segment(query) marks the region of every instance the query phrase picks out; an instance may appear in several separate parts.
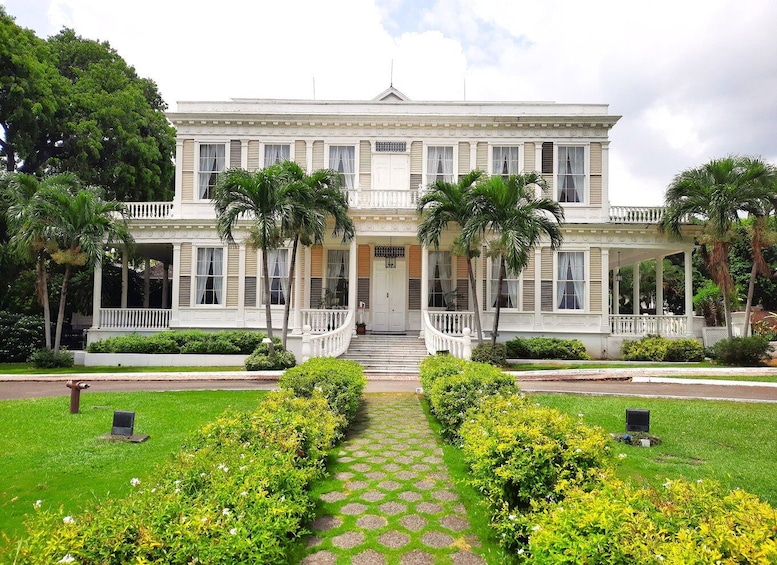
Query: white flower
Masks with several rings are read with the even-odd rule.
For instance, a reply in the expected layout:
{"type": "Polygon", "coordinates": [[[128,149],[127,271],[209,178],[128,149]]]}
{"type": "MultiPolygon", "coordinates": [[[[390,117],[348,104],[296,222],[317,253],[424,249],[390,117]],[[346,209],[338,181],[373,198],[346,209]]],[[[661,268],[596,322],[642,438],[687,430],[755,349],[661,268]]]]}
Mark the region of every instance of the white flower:
{"type": "Polygon", "coordinates": [[[68,553],[63,558],[58,561],[58,563],[71,563],[75,561],[75,558],[68,553]]]}
{"type": "Polygon", "coordinates": [[[532,527],[532,531],[538,531],[542,528],[541,527],[540,525],[536,525],[532,527]]]}
{"type": "Polygon", "coordinates": [[[151,493],[155,493],[157,489],[155,488],[157,487],[155,487],[151,489],[151,493]]]}
{"type": "Polygon", "coordinates": [[[205,472],[201,472],[200,475],[201,478],[205,478],[206,477],[206,473],[205,472]]]}
{"type": "Polygon", "coordinates": [[[696,482],[700,484],[703,482],[703,479],[698,479],[696,482]]]}
{"type": "Polygon", "coordinates": [[[583,451],[579,448],[578,447],[575,451],[575,453],[580,453],[583,451]]]}
{"type": "Polygon", "coordinates": [[[74,521],[73,517],[68,515],[63,518],[63,523],[67,524],[71,524],[75,522],[74,521]]]}
{"type": "Polygon", "coordinates": [[[513,514],[511,514],[508,516],[509,520],[514,521],[516,518],[517,517],[513,514]]]}
{"type": "Polygon", "coordinates": [[[672,481],[670,480],[668,480],[662,485],[666,488],[670,488],[672,484],[672,481]]]}
{"type": "Polygon", "coordinates": [[[224,463],[220,463],[217,467],[220,471],[221,470],[226,473],[230,469],[224,463]]]}
{"type": "Polygon", "coordinates": [[[521,548],[517,550],[517,554],[520,555],[522,555],[524,553],[524,549],[522,548],[521,548]]]}
{"type": "Polygon", "coordinates": [[[225,516],[229,516],[230,514],[230,509],[228,508],[223,508],[222,513],[225,516]]]}
{"type": "Polygon", "coordinates": [[[580,418],[583,418],[584,416],[584,414],[582,413],[578,413],[578,417],[580,418]]]}
{"type": "Polygon", "coordinates": [[[182,483],[181,482],[180,480],[176,480],[175,482],[174,480],[174,484],[177,486],[178,486],[182,483]]]}
{"type": "Polygon", "coordinates": [[[35,509],[36,509],[40,508],[42,504],[42,500],[38,499],[33,505],[35,509]]]}
{"type": "Polygon", "coordinates": [[[624,453],[619,453],[618,456],[619,459],[623,459],[627,457],[628,456],[624,453]]]}
{"type": "Polygon", "coordinates": [[[136,487],[141,484],[141,481],[137,478],[132,478],[130,481],[131,486],[136,487]]]}
{"type": "Polygon", "coordinates": [[[247,491],[243,491],[239,494],[242,496],[247,496],[248,494],[248,492],[247,491]]]}
{"type": "Polygon", "coordinates": [[[180,488],[176,488],[175,490],[174,488],[174,494],[177,494],[181,492],[181,489],[180,488]]]}
{"type": "Polygon", "coordinates": [[[208,521],[208,517],[202,517],[201,520],[202,523],[206,523],[208,521]]]}
{"type": "Polygon", "coordinates": [[[229,531],[229,532],[231,535],[235,535],[237,533],[237,529],[235,528],[231,528],[229,531]]]}

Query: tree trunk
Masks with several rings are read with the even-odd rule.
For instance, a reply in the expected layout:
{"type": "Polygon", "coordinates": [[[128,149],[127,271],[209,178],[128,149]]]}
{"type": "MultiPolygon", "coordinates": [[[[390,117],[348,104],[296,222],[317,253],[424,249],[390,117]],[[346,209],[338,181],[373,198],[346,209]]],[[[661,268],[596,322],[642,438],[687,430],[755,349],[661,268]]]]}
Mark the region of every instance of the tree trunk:
{"type": "Polygon", "coordinates": [[[61,288],[57,320],[54,347],[54,351],[59,353],[60,347],[62,330],[64,319],[66,298],[67,294],[67,287],[71,269],[70,265],[66,265],[61,288]]]}
{"type": "Polygon", "coordinates": [[[500,255],[499,259],[500,263],[498,282],[496,302],[496,307],[492,332],[492,337],[491,341],[492,349],[495,348],[498,330],[501,306],[502,290],[502,284],[506,273],[505,270],[504,258],[500,255]]]}
{"type": "Polygon", "coordinates": [[[724,309],[724,315],[725,323],[727,331],[727,338],[732,340],[733,334],[731,311],[730,296],[728,291],[724,289],[723,293],[724,309]]]}
{"type": "Polygon", "coordinates": [[[743,329],[743,336],[746,337],[750,334],[750,320],[756,275],[757,275],[757,266],[754,261],[751,272],[748,288],[745,312],[745,326],[743,329]]]}
{"type": "Polygon", "coordinates": [[[288,328],[288,322],[290,314],[290,308],[293,292],[295,277],[296,254],[298,249],[299,235],[296,235],[293,244],[289,268],[288,283],[287,287],[288,291],[288,295],[285,300],[284,314],[282,332],[281,338],[283,347],[286,348],[288,328]]]}
{"type": "Polygon", "coordinates": [[[480,306],[477,293],[477,283],[475,279],[473,266],[472,266],[472,257],[467,257],[467,266],[474,307],[475,321],[478,343],[483,343],[483,337],[480,313],[480,306]]]}
{"type": "Polygon", "coordinates": [[[263,273],[263,280],[266,321],[267,333],[270,340],[269,347],[269,354],[273,355],[275,351],[273,339],[274,338],[272,324],[272,314],[270,300],[270,283],[268,259],[268,248],[263,246],[262,251],[263,273]]]}
{"type": "Polygon", "coordinates": [[[45,335],[45,346],[47,350],[52,350],[51,329],[51,321],[50,308],[47,284],[47,275],[45,265],[45,260],[41,251],[38,256],[37,266],[38,290],[40,302],[43,308],[45,335]]]}

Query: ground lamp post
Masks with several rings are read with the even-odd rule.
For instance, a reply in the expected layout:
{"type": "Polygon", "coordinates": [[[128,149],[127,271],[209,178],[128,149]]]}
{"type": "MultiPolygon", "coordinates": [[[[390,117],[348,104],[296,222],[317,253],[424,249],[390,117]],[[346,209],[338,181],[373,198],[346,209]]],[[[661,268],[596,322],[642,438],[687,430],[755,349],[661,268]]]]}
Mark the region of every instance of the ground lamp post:
{"type": "Polygon", "coordinates": [[[81,381],[67,380],[66,386],[71,389],[70,402],[70,413],[75,414],[79,413],[80,405],[80,394],[83,389],[89,388],[89,384],[81,381]]]}

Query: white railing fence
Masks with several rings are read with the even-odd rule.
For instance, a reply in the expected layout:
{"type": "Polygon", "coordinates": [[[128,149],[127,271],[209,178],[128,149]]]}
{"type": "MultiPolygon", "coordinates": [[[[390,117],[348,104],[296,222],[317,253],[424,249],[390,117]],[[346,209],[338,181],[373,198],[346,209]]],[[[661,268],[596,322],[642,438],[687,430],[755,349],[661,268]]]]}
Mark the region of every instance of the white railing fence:
{"type": "Polygon", "coordinates": [[[340,327],[344,324],[349,311],[345,309],[302,309],[302,326],[310,325],[312,333],[317,334],[328,332],[340,327]]]}
{"type": "Polygon", "coordinates": [[[657,224],[661,222],[665,209],[664,207],[643,207],[621,206],[611,206],[609,214],[610,218],[610,222],[616,223],[657,224]]]}
{"type": "Polygon", "coordinates": [[[436,354],[441,351],[447,351],[453,356],[465,359],[471,359],[471,332],[470,328],[464,328],[461,336],[457,336],[444,333],[436,328],[432,323],[429,311],[423,311],[424,336],[426,348],[429,354],[436,354]]]}
{"type": "Polygon", "coordinates": [[[169,218],[173,216],[173,202],[127,202],[126,205],[129,219],[154,219],[169,218]]]}
{"type": "Polygon", "coordinates": [[[139,308],[101,308],[99,312],[99,328],[111,328],[145,330],[155,330],[168,329],[170,321],[171,309],[139,308]]]}
{"type": "Polygon", "coordinates": [[[310,325],[303,325],[302,350],[302,363],[313,357],[337,357],[342,354],[348,349],[354,329],[354,314],[353,310],[341,310],[345,315],[341,321],[341,325],[323,333],[314,334],[310,325]]]}
{"type": "Polygon", "coordinates": [[[463,336],[465,328],[472,328],[474,321],[474,313],[463,311],[428,311],[430,322],[434,328],[443,333],[452,335],[463,336]]]}
{"type": "Polygon", "coordinates": [[[350,208],[375,209],[393,208],[402,209],[414,209],[418,203],[419,192],[417,189],[409,190],[370,190],[355,189],[347,191],[348,203],[350,208]]]}
{"type": "Polygon", "coordinates": [[[661,316],[639,315],[610,315],[610,327],[612,335],[641,336],[649,334],[656,334],[666,337],[683,337],[688,335],[687,316],[679,316],[667,315],[661,316]]]}

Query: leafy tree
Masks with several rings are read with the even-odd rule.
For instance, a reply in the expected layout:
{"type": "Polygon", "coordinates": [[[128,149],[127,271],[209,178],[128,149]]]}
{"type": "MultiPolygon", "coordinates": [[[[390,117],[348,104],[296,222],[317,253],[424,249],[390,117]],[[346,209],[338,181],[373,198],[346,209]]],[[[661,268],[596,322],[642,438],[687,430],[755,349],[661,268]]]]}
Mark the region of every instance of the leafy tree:
{"type": "Polygon", "coordinates": [[[702,245],[711,247],[707,263],[712,279],[722,289],[726,324],[729,340],[732,336],[731,317],[731,297],[734,287],[729,271],[729,253],[734,233],[732,228],[740,222],[740,211],[756,216],[773,207],[777,199],[772,183],[766,182],[772,173],[771,168],[759,159],[731,156],[713,160],[699,167],[685,170],[674,177],[667,190],[665,200],[667,208],[661,227],[674,236],[680,236],[682,223],[689,217],[700,219],[705,224],[705,233],[701,240],[702,245]]]}
{"type": "Polygon", "coordinates": [[[293,240],[288,277],[288,296],[285,303],[282,333],[282,343],[285,349],[291,300],[295,276],[296,257],[299,244],[306,246],[323,241],[326,222],[329,217],[333,220],[333,236],[342,235],[342,242],[350,241],[354,235],[354,224],[348,213],[348,204],[346,196],[340,189],[341,184],[340,173],[331,169],[321,169],[307,175],[299,165],[291,161],[286,161],[280,164],[284,177],[284,182],[289,183],[295,194],[289,216],[285,219],[282,227],[283,237],[293,240]]]}
{"type": "Polygon", "coordinates": [[[496,346],[502,295],[502,287],[506,272],[506,267],[519,274],[528,263],[530,251],[544,239],[549,239],[551,249],[556,249],[561,245],[563,237],[560,226],[564,219],[563,207],[553,199],[535,197],[534,185],[545,188],[546,183],[539,173],[531,172],[517,175],[512,175],[506,180],[499,176],[491,176],[477,183],[468,198],[471,214],[463,228],[462,236],[467,241],[482,240],[487,242],[491,255],[499,260],[496,308],[492,333],[492,347],[496,346]]]}
{"type": "MultiPolygon", "coordinates": [[[[685,314],[684,275],[684,267],[681,262],[683,257],[677,254],[663,258],[663,296],[669,311],[675,314],[685,314]]],[[[654,303],[656,299],[656,289],[657,281],[655,260],[640,262],[639,274],[640,278],[640,302],[647,304],[654,303]]],[[[625,268],[620,270],[621,280],[619,285],[620,293],[619,312],[629,312],[633,307],[633,269],[625,268]]]]}
{"type": "MultiPolygon", "coordinates": [[[[418,228],[418,238],[424,245],[439,248],[439,240],[449,223],[454,223],[463,228],[471,214],[468,198],[475,183],[483,177],[483,171],[473,170],[461,178],[457,184],[439,180],[434,182],[418,201],[417,210],[421,218],[418,228]]],[[[472,260],[480,255],[479,242],[469,241],[460,235],[454,242],[453,249],[455,254],[466,257],[470,288],[472,293],[478,341],[482,343],[483,339],[480,312],[480,305],[477,294],[477,289],[472,260]]]]}

